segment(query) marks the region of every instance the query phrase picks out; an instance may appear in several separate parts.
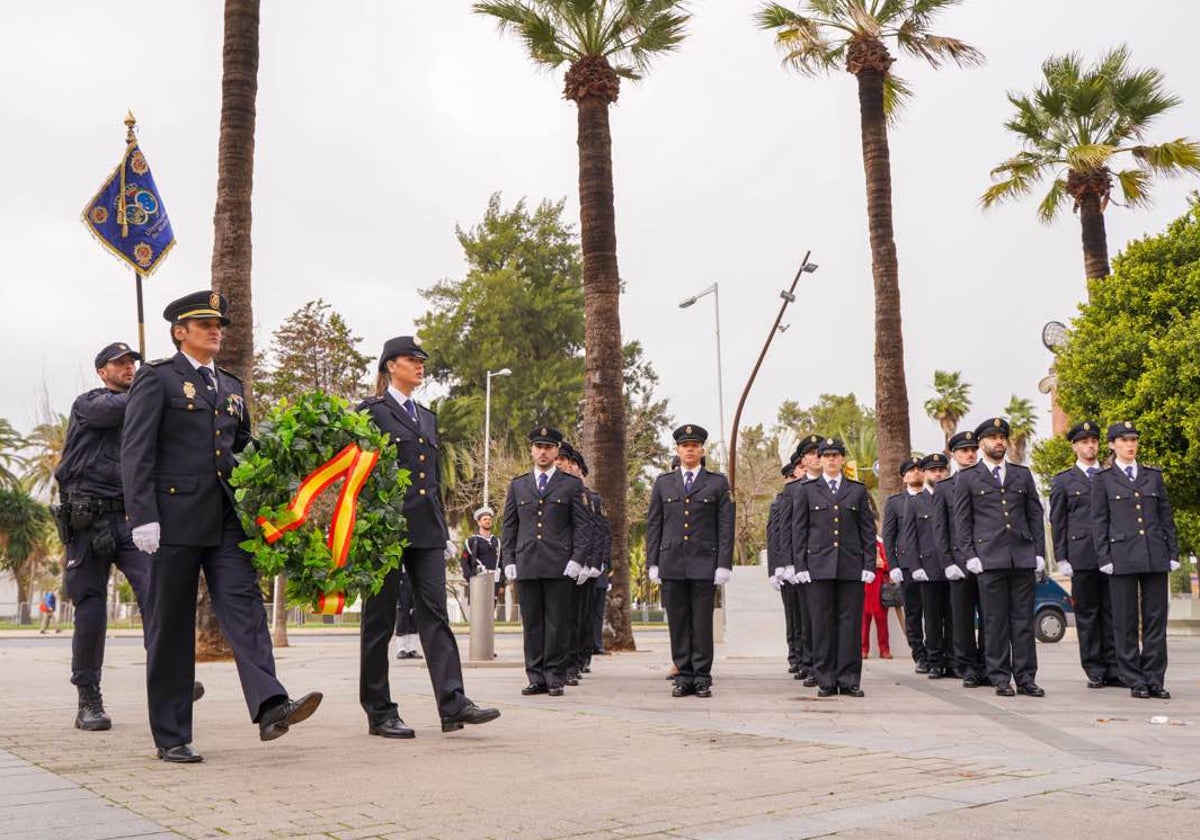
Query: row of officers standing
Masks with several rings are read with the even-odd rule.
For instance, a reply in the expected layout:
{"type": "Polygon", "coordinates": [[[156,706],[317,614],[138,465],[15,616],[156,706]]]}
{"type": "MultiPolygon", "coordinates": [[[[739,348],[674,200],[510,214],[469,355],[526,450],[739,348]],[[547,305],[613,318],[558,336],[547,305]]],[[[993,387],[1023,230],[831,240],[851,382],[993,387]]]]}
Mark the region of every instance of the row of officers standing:
{"type": "MultiPolygon", "coordinates": [[[[1045,696],[1036,682],[1035,589],[1037,576],[1045,571],[1045,514],[1030,470],[1006,460],[1010,424],[997,416],[948,440],[949,457],[940,453],[904,461],[899,469],[906,488],[885,501],[880,538],[893,582],[902,588],[906,635],[917,670],[932,679],[960,678],[965,688],[991,686],[999,696],[1045,696]]],[[[1099,462],[1101,425],[1088,419],[1067,431],[1077,462],[1052,479],[1049,518],[1058,572],[1071,578],[1081,661],[1089,689],[1124,685],[1135,698],[1170,698],[1165,686],[1168,573],[1179,567],[1176,531],[1161,472],[1137,461],[1139,432],[1130,420],[1109,425],[1106,438],[1113,457],[1107,468],[1099,462]]],[[[780,591],[786,613],[790,671],[825,696],[838,693],[860,696],[861,652],[858,643],[864,583],[872,581],[875,559],[873,514],[864,496],[840,475],[843,449],[835,438],[805,437],[782,470],[786,485],[773,502],[768,521],[768,566],[771,584],[780,591]]]]}

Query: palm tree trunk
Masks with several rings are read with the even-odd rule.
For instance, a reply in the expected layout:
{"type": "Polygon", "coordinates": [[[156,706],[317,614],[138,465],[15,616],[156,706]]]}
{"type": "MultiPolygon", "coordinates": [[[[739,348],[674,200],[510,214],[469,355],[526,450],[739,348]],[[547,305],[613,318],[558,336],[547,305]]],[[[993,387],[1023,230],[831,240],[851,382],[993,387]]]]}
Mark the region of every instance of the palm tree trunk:
{"type": "Polygon", "coordinates": [[[947,449],[950,440],[957,431],[958,418],[943,418],[939,423],[943,432],[947,449]]]}
{"type": "Polygon", "coordinates": [[[1088,282],[1090,296],[1092,281],[1107,277],[1110,273],[1104,216],[1101,207],[1101,197],[1094,192],[1090,191],[1080,197],[1079,213],[1082,231],[1082,241],[1086,278],[1088,282]]]}
{"type": "Polygon", "coordinates": [[[617,650],[635,650],[630,615],[630,593],[626,486],[625,403],[619,302],[620,284],[616,251],[615,216],[608,100],[598,96],[585,96],[577,100],[578,117],[579,184],[585,315],[585,397],[583,427],[583,445],[594,466],[594,487],[604,497],[613,534],[611,589],[605,611],[613,636],[606,644],[617,650]]]}
{"type": "Polygon", "coordinates": [[[902,483],[898,473],[899,465],[911,452],[908,397],[904,366],[904,355],[897,257],[893,231],[890,155],[883,98],[884,72],[868,67],[857,72],[861,125],[861,137],[867,192],[867,203],[875,302],[875,401],[878,435],[880,493],[883,498],[901,489],[902,483]]]}
{"type": "MultiPolygon", "coordinates": [[[[251,285],[251,211],[258,60],[259,0],[225,0],[221,118],[218,157],[217,203],[214,218],[214,248],[212,262],[212,287],[229,300],[231,325],[226,329],[219,361],[243,380],[248,402],[252,392],[253,346],[253,319],[251,285]]],[[[232,657],[232,653],[218,626],[206,588],[202,587],[198,603],[197,626],[197,656],[208,659],[232,657]]]]}

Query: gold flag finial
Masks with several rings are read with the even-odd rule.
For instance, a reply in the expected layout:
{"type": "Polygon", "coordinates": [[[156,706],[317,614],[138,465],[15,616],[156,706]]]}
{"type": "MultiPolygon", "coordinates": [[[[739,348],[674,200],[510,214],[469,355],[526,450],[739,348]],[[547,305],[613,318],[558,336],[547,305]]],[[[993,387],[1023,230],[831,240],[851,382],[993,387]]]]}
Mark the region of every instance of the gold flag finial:
{"type": "Polygon", "coordinates": [[[129,109],[123,123],[127,126],[127,131],[126,140],[127,144],[131,144],[137,141],[134,131],[136,124],[136,118],[129,109]]]}

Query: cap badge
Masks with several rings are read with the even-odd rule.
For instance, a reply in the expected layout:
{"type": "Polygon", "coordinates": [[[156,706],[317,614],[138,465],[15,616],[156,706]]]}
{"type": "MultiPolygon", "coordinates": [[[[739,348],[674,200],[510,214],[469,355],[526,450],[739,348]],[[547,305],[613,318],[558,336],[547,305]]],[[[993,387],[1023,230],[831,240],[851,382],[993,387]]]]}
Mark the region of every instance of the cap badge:
{"type": "Polygon", "coordinates": [[[540,429],[540,435],[543,436],[547,436],[548,434],[548,430],[545,426],[540,429]]]}
{"type": "Polygon", "coordinates": [[[993,421],[993,426],[997,428],[999,428],[1002,424],[1002,422],[1000,418],[995,418],[993,421]]]}
{"type": "Polygon", "coordinates": [[[970,441],[973,437],[973,432],[969,431],[965,433],[965,439],[970,441]]]}
{"type": "Polygon", "coordinates": [[[1086,431],[1090,430],[1091,428],[1090,422],[1085,422],[1083,425],[1083,429],[1086,431]]]}
{"type": "Polygon", "coordinates": [[[693,426],[689,425],[685,427],[685,433],[689,435],[693,434],[693,426]]]}
{"type": "Polygon", "coordinates": [[[182,387],[183,393],[187,399],[194,399],[196,395],[196,386],[190,381],[184,381],[182,387]]]}
{"type": "Polygon", "coordinates": [[[209,301],[210,308],[219,311],[220,307],[221,298],[219,294],[215,292],[210,294],[209,301]]]}
{"type": "Polygon", "coordinates": [[[834,444],[834,440],[832,438],[828,438],[826,441],[827,446],[828,445],[832,445],[834,444]]]}
{"type": "Polygon", "coordinates": [[[414,335],[412,338],[412,342],[414,346],[418,347],[422,347],[422,342],[419,337],[414,335]]]}
{"type": "Polygon", "coordinates": [[[118,344],[118,348],[121,350],[126,351],[129,349],[126,344],[118,344]]]}
{"type": "Polygon", "coordinates": [[[1124,424],[1125,429],[1129,429],[1133,427],[1131,422],[1129,421],[1125,421],[1124,424]]]}

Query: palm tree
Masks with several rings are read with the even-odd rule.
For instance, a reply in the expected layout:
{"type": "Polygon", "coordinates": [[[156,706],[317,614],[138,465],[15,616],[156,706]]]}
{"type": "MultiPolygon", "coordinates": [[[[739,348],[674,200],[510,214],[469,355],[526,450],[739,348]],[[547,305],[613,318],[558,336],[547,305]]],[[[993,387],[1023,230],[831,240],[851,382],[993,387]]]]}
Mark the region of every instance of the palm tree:
{"type": "Polygon", "coordinates": [[[875,402],[878,421],[881,493],[885,496],[900,489],[899,463],[909,456],[911,446],[908,397],[905,377],[897,255],[894,241],[888,124],[902,101],[910,95],[910,87],[890,70],[895,60],[886,42],[891,40],[898,49],[937,68],[949,59],[961,67],[982,62],[982,53],[959,39],[933,34],[930,29],[936,15],[962,0],[805,0],[799,13],[776,3],[767,3],[755,14],[759,27],[775,32],[777,45],[785,52],[784,62],[808,76],[844,69],[857,78],[875,302],[875,402]]]}
{"type": "Polygon", "coordinates": [[[1036,211],[1041,222],[1050,223],[1069,202],[1080,217],[1086,281],[1094,281],[1110,274],[1104,215],[1111,200],[1115,178],[1126,206],[1139,207],[1148,205],[1151,178],[1200,171],[1200,144],[1183,136],[1157,145],[1146,145],[1146,132],[1157,117],[1181,104],[1180,98],[1166,91],[1162,74],[1157,70],[1131,68],[1128,47],[1122,46],[1105,53],[1094,65],[1085,68],[1080,54],[1053,56],[1042,64],[1043,83],[1030,95],[1007,95],[1017,112],[1004,126],[1018,137],[1024,149],[991,171],[994,182],[980,199],[985,209],[999,202],[1028,195],[1039,181],[1052,176],[1052,185],[1036,211]],[[1131,166],[1114,173],[1119,156],[1131,166]]]}
{"type": "MultiPolygon", "coordinates": [[[[254,355],[251,268],[252,260],[251,221],[257,81],[259,54],[259,0],[226,0],[224,10],[222,97],[218,157],[217,203],[214,218],[214,245],[211,270],[211,286],[229,300],[232,324],[226,330],[219,361],[243,380],[247,398],[251,397],[254,355]]],[[[197,656],[207,660],[232,658],[232,651],[220,630],[205,586],[201,584],[197,617],[197,656]]],[[[277,610],[277,620],[287,611],[277,610]]]]}
{"type": "Polygon", "coordinates": [[[962,375],[960,371],[949,372],[936,370],[934,374],[933,388],[936,396],[926,401],[924,407],[928,416],[941,426],[947,445],[952,436],[956,433],[959,421],[968,413],[972,405],[970,394],[971,384],[962,381],[962,375]]]}
{"type": "Polygon", "coordinates": [[[20,478],[15,470],[22,468],[27,463],[21,452],[27,445],[27,441],[20,433],[15,430],[7,419],[0,418],[0,488],[6,487],[16,489],[20,486],[20,478]]]}
{"type": "Polygon", "coordinates": [[[51,410],[47,419],[35,426],[27,439],[27,445],[33,448],[33,454],[28,460],[22,478],[23,486],[31,493],[36,495],[47,488],[50,492],[50,499],[52,504],[56,499],[58,489],[54,481],[54,474],[60,464],[65,446],[68,426],[68,416],[51,410]]]}
{"type": "Polygon", "coordinates": [[[585,393],[582,445],[594,468],[594,486],[605,498],[613,533],[613,584],[607,608],[617,650],[635,648],[630,620],[626,475],[624,361],[619,312],[620,281],[617,261],[609,107],[618,100],[621,79],[640,80],[655,57],[673,51],[683,40],[688,19],[683,0],[497,0],[473,4],[474,12],[498,19],[500,30],[520,37],[534,62],[550,70],[566,65],[564,97],[577,105],[580,219],[585,311],[585,393]]]}
{"type": "Polygon", "coordinates": [[[1015,393],[1004,410],[1010,425],[1009,439],[1011,448],[1010,460],[1016,463],[1025,463],[1029,445],[1036,435],[1037,412],[1031,400],[1019,398],[1015,393]]]}

